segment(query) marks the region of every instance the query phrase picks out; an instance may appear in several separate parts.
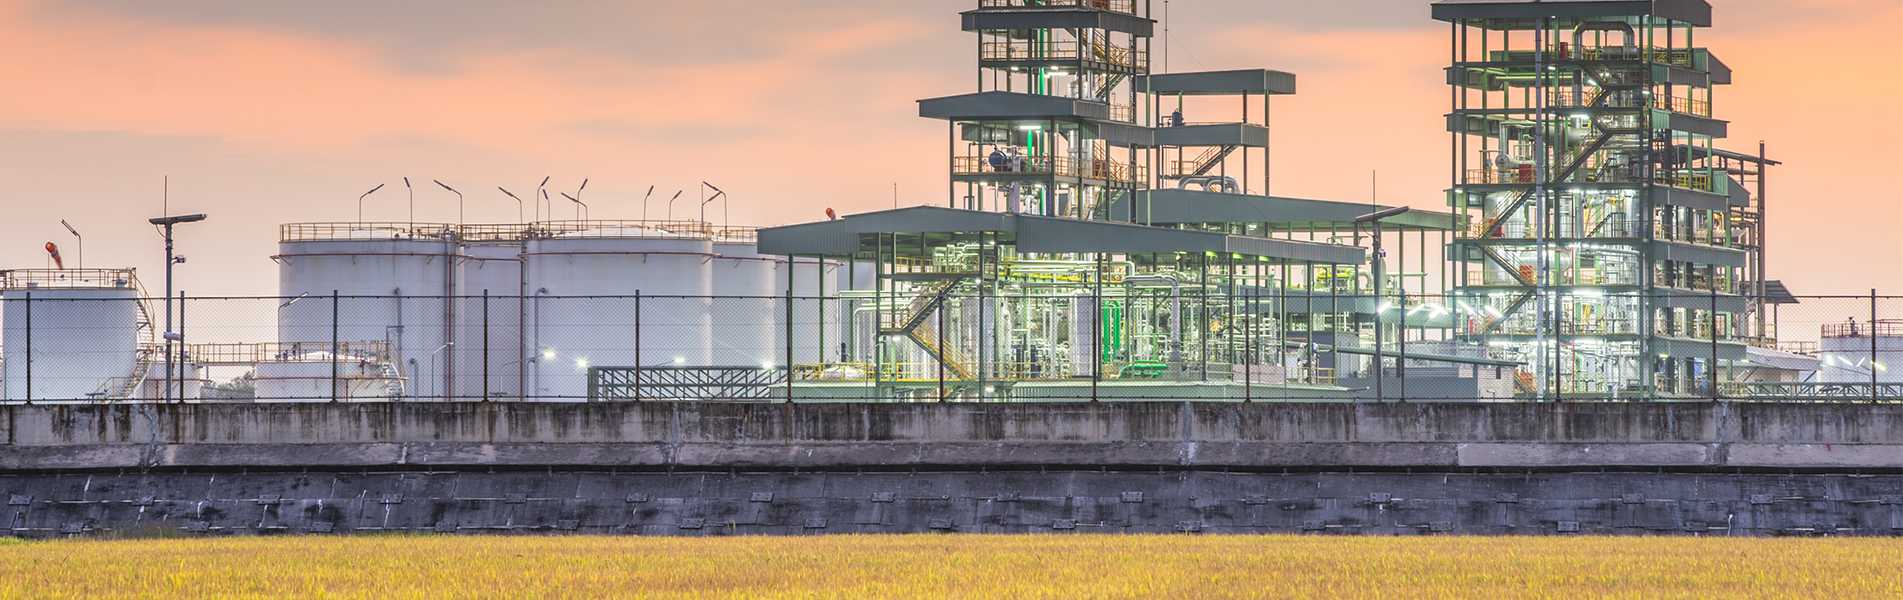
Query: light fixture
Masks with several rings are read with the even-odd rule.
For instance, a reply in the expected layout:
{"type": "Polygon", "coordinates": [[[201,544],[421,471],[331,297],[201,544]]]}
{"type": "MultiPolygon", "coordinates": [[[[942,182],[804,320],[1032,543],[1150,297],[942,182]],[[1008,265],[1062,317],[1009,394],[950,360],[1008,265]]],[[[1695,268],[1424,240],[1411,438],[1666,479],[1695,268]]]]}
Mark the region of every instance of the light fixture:
{"type": "Polygon", "coordinates": [[[685,357],[681,356],[676,356],[672,358],[673,365],[685,365],[686,361],[685,357]]]}
{"type": "Polygon", "coordinates": [[[541,357],[543,361],[551,361],[556,358],[556,351],[551,348],[544,348],[541,353],[541,357]]]}

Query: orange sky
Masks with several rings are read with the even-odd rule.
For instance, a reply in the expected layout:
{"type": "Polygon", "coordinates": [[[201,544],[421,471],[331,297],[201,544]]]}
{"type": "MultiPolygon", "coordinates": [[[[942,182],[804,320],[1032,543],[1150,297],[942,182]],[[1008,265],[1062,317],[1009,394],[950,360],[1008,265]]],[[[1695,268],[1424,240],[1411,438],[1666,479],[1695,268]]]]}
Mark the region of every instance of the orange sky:
{"type": "MultiPolygon", "coordinates": [[[[525,194],[545,175],[569,192],[585,177],[594,218],[641,218],[640,194],[653,184],[660,199],[686,188],[674,215],[688,215],[702,178],[731,192],[734,223],[769,225],[821,218],[825,207],[854,212],[900,204],[943,202],[945,127],[916,117],[915,98],[970,92],[974,40],[957,25],[970,0],[714,0],[692,3],[538,3],[432,0],[397,2],[178,1],[0,2],[0,176],[8,210],[0,225],[0,266],[39,267],[44,241],[70,242],[57,220],[67,218],[89,236],[88,266],[135,266],[156,286],[160,244],[143,220],[159,212],[161,176],[170,175],[172,210],[208,212],[213,219],[180,236],[190,261],[180,286],[195,293],[274,294],[275,223],[353,219],[356,195],[380,183],[389,184],[365,205],[369,219],[404,220],[403,175],[417,183],[417,220],[455,221],[455,198],[426,182],[435,177],[465,190],[469,221],[513,221],[517,208],[495,186],[525,194]]],[[[1763,138],[1786,166],[1772,174],[1770,271],[1800,294],[1903,292],[1903,199],[1894,177],[1903,161],[1903,0],[1714,0],[1717,27],[1698,37],[1736,71],[1735,84],[1719,91],[1713,108],[1732,123],[1729,147],[1747,151],[1763,138]]],[[[1446,28],[1428,18],[1426,1],[1265,2],[1256,0],[1177,0],[1172,3],[1171,67],[1177,70],[1266,67],[1297,72],[1301,94],[1274,101],[1275,194],[1366,201],[1370,170],[1379,170],[1381,199],[1435,209],[1449,169],[1444,135],[1446,28]]]]}

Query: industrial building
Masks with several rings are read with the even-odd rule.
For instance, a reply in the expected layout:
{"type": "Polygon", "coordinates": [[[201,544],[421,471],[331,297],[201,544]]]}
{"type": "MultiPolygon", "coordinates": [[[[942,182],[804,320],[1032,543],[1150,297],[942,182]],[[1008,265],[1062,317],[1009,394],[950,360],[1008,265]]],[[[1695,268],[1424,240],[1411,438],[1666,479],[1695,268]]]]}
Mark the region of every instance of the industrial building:
{"type": "Polygon", "coordinates": [[[1712,25],[1712,8],[1702,0],[1527,2],[1449,1],[1435,3],[1432,17],[1450,24],[1450,130],[1453,172],[1448,204],[1470,224],[1459,230],[1452,259],[1461,321],[1458,338],[1488,345],[1495,356],[1523,362],[1531,388],[1563,396],[1603,397],[1707,394],[1699,388],[1709,370],[1745,360],[1748,344],[1772,337],[1766,329],[1762,238],[1766,168],[1778,164],[1764,157],[1762,145],[1749,155],[1723,149],[1727,125],[1715,108],[1718,89],[1731,82],[1732,71],[1709,49],[1696,45],[1697,33],[1712,25]]]}
{"type": "Polygon", "coordinates": [[[187,339],[190,323],[165,336],[132,270],[16,270],[3,273],[6,399],[339,401],[580,400],[1023,401],[1054,400],[1642,399],[1709,396],[1788,397],[1840,382],[1842,395],[1877,397],[1897,334],[1893,322],[1868,321],[1861,331],[1824,328],[1820,352],[1778,352],[1774,306],[1796,300],[1764,272],[1765,176],[1776,160],[1720,148],[1727,124],[1713,116],[1713,89],[1730,82],[1730,69],[1692,39],[1713,20],[1704,0],[1446,1],[1432,4],[1432,17],[1450,25],[1450,172],[1445,211],[1272,194],[1273,99],[1297,93],[1297,75],[1265,68],[1154,73],[1152,2],[1129,0],[979,0],[960,22],[976,39],[974,92],[918,100],[918,116],[946,123],[947,187],[940,202],[758,230],[697,220],[546,220],[508,224],[385,222],[296,223],[280,226],[273,340],[187,339]],[[242,368],[251,390],[232,396],[208,372],[242,368]]]}

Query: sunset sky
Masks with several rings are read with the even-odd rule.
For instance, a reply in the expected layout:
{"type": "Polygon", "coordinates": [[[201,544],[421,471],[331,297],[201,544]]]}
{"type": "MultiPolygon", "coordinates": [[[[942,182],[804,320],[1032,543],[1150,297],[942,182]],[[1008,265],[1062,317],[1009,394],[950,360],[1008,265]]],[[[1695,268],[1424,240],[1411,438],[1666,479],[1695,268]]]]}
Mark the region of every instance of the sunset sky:
{"type": "MultiPolygon", "coordinates": [[[[943,203],[946,176],[944,125],[916,117],[915,99],[972,91],[975,43],[957,19],[973,0],[705,0],[693,2],[289,1],[0,1],[0,190],[8,210],[0,220],[0,268],[41,267],[44,241],[71,242],[57,221],[68,218],[87,235],[87,266],[134,266],[156,287],[162,246],[144,220],[161,212],[161,178],[169,175],[172,212],[209,212],[211,221],[184,229],[182,287],[197,294],[274,294],[276,223],[352,220],[358,194],[384,183],[364,208],[368,220],[405,220],[404,175],[416,183],[417,220],[455,222],[456,198],[427,182],[440,179],[467,192],[468,221],[514,221],[517,207],[496,186],[526,195],[544,175],[570,193],[585,176],[594,218],[641,218],[641,193],[658,186],[648,216],[660,218],[667,195],[686,189],[674,215],[687,215],[702,178],[730,191],[736,224],[774,225],[889,207],[897,184],[900,205],[943,203]]],[[[1697,37],[1736,71],[1735,84],[1717,91],[1714,112],[1732,123],[1728,148],[1754,151],[1760,139],[1785,165],[1770,179],[1770,271],[1799,294],[1903,292],[1903,37],[1903,0],[1714,0],[1716,27],[1697,37]]],[[[1300,94],[1274,100],[1275,194],[1366,202],[1370,171],[1379,170],[1381,200],[1435,209],[1447,184],[1445,25],[1429,20],[1426,0],[1177,0],[1171,4],[1171,68],[1178,70],[1266,67],[1298,73],[1300,94]]]]}

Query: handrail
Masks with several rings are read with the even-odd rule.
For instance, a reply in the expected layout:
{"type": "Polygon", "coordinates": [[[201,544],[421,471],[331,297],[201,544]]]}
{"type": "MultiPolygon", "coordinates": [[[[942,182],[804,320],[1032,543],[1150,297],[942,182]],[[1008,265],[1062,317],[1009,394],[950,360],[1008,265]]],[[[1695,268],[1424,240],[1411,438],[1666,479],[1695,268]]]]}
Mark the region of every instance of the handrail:
{"type": "Polygon", "coordinates": [[[1007,174],[1044,175],[1091,178],[1123,183],[1147,183],[1148,166],[1104,159],[1074,160],[1068,157],[1019,157],[1000,169],[989,164],[985,157],[971,156],[953,156],[952,161],[952,172],[956,175],[984,175],[1007,174]]]}
{"type": "Polygon", "coordinates": [[[1148,52],[1141,49],[1132,49],[1096,42],[1060,41],[1005,40],[982,42],[980,49],[980,59],[987,61],[1049,60],[1072,61],[1083,59],[1095,63],[1126,68],[1140,68],[1148,62],[1148,52]]]}
{"type": "Polygon", "coordinates": [[[284,224],[280,226],[280,242],[333,241],[428,240],[453,240],[487,242],[516,242],[529,239],[568,238],[635,238],[708,239],[725,242],[751,242],[757,240],[757,227],[714,224],[696,220],[553,220],[508,224],[462,224],[359,222],[317,222],[284,224]]]}
{"type": "Polygon", "coordinates": [[[993,8],[1084,8],[1127,14],[1135,14],[1135,0],[979,0],[980,9],[993,8]]]}
{"type": "MultiPolygon", "coordinates": [[[[184,351],[190,362],[202,365],[253,365],[261,363],[328,362],[331,358],[332,343],[326,341],[312,342],[203,343],[188,345],[184,351]]],[[[336,347],[338,358],[384,362],[391,360],[391,347],[386,340],[339,342],[336,347]]]]}
{"type": "Polygon", "coordinates": [[[1873,335],[1885,337],[1898,336],[1903,336],[1903,320],[1895,319],[1880,319],[1874,322],[1856,323],[1847,321],[1842,323],[1826,323],[1821,326],[1821,335],[1826,338],[1867,337],[1873,335]]]}
{"type": "Polygon", "coordinates": [[[110,269],[19,269],[0,271],[0,289],[11,290],[24,290],[45,288],[58,289],[139,289],[135,268],[114,268],[110,269]]]}

